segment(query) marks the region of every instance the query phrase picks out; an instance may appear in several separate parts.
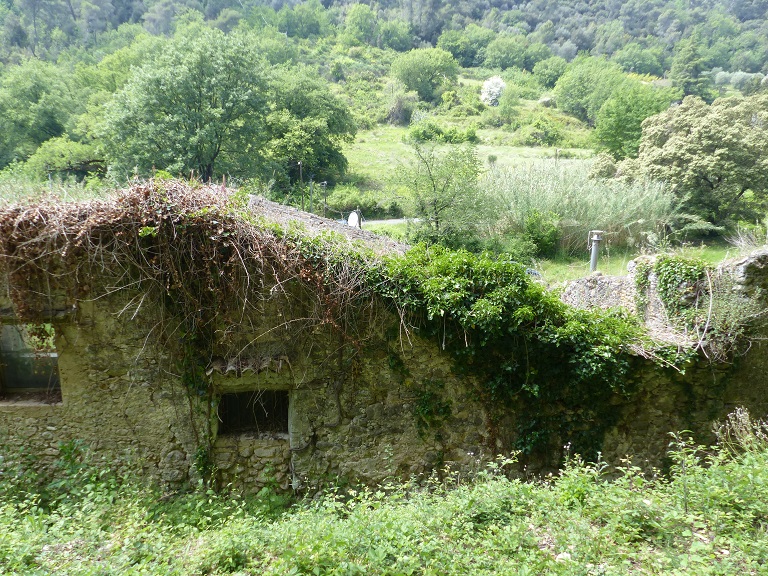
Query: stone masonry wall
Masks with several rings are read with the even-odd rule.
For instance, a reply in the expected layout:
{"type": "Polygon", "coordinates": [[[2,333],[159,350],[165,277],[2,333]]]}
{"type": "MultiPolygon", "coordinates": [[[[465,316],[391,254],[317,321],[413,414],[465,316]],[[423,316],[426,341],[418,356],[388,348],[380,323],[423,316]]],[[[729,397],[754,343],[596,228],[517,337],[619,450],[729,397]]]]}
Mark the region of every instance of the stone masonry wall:
{"type": "Polygon", "coordinates": [[[190,479],[190,466],[197,442],[186,419],[189,410],[178,404],[178,390],[171,386],[171,380],[158,370],[156,350],[147,350],[146,318],[136,317],[133,324],[121,321],[114,313],[124,302],[104,299],[80,304],[76,312],[55,322],[56,339],[63,402],[51,405],[28,401],[0,401],[0,444],[22,448],[40,459],[42,465],[49,464],[59,454],[58,447],[61,442],[81,441],[97,456],[108,460],[119,469],[123,467],[168,483],[179,483],[190,479]]]}
{"type": "MultiPolygon", "coordinates": [[[[439,352],[437,346],[412,335],[412,344],[378,334],[361,350],[341,345],[337,333],[318,327],[297,340],[274,329],[270,338],[252,347],[251,371],[226,368],[226,359],[214,360],[213,384],[219,393],[264,389],[287,390],[290,398],[290,429],[288,434],[215,434],[220,422],[214,409],[213,461],[218,471],[218,484],[254,491],[265,485],[301,488],[339,481],[374,482],[387,478],[425,475],[446,466],[467,467],[483,450],[487,435],[482,407],[470,397],[466,384],[453,375],[449,358],[439,352]],[[450,415],[425,423],[415,416],[414,404],[427,386],[450,408],[450,415]]],[[[205,431],[204,406],[190,406],[173,363],[150,336],[158,313],[148,306],[136,316],[118,313],[132,298],[127,295],[62,305],[55,326],[62,395],[61,403],[49,404],[27,401],[0,401],[0,447],[22,446],[45,466],[58,457],[61,442],[78,441],[118,470],[149,476],[172,487],[197,479],[195,461],[205,431]]],[[[255,333],[263,333],[265,326],[284,324],[288,316],[306,313],[269,304],[262,309],[263,317],[243,320],[255,333]]],[[[3,321],[13,322],[9,301],[1,302],[3,321]]],[[[247,342],[253,334],[244,332],[239,338],[247,342]]]]}
{"type": "MultiPolygon", "coordinates": [[[[447,468],[466,470],[513,447],[516,436],[515,409],[494,429],[475,391],[475,383],[457,375],[439,344],[420,337],[416,331],[403,338],[397,329],[398,318],[380,312],[367,340],[354,346],[326,327],[314,325],[296,333],[279,329],[308,311],[282,307],[277,301],[264,304],[259,316],[242,319],[249,329],[236,337],[252,343],[248,358],[227,359],[221,350],[213,350],[209,366],[217,393],[257,390],[286,390],[289,398],[289,432],[219,434],[220,416],[213,406],[213,455],[219,485],[255,491],[264,486],[303,489],[342,481],[374,483],[390,478],[422,477],[447,468]]],[[[189,402],[174,363],[151,337],[159,312],[148,305],[138,314],[116,314],[131,301],[127,294],[91,301],[59,304],[54,312],[63,402],[51,405],[17,401],[0,401],[0,445],[8,449],[23,447],[45,466],[59,456],[59,442],[78,440],[119,470],[147,476],[172,487],[197,480],[195,463],[200,447],[206,445],[205,407],[189,402]]],[[[619,422],[605,433],[602,452],[607,461],[616,465],[626,455],[643,465],[663,467],[671,431],[692,430],[700,442],[712,441],[711,425],[737,406],[745,405],[758,417],[768,414],[768,354],[758,345],[732,367],[696,363],[683,374],[639,360],[637,393],[631,401],[618,397],[612,399],[619,422]]],[[[580,286],[589,293],[628,294],[614,287],[628,285],[595,276],[580,286]]],[[[0,319],[12,323],[12,307],[0,289],[0,319]]]]}

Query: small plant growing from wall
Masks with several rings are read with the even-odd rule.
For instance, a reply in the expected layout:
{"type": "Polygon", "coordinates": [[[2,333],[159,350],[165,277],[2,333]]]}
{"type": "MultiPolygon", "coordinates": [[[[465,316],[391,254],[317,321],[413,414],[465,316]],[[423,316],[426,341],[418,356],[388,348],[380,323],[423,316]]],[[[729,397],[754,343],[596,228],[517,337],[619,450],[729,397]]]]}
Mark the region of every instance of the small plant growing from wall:
{"type": "Polygon", "coordinates": [[[665,312],[671,329],[681,331],[691,342],[691,350],[700,350],[712,361],[727,361],[749,347],[751,335],[756,325],[764,320],[768,312],[759,302],[759,297],[748,298],[735,292],[733,279],[727,270],[716,270],[700,259],[670,254],[662,254],[651,260],[638,259],[635,265],[636,306],[639,314],[646,315],[650,307],[651,289],[654,287],[665,312]]]}

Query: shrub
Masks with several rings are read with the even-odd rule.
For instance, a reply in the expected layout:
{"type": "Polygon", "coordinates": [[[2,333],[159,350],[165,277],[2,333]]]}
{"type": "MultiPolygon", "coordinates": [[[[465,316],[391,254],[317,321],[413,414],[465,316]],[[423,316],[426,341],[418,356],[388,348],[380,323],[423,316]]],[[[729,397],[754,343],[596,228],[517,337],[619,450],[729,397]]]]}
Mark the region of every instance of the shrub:
{"type": "Polygon", "coordinates": [[[421,100],[428,101],[433,101],[437,99],[445,88],[453,85],[456,81],[458,73],[458,65],[450,53],[437,48],[416,49],[400,55],[392,62],[391,70],[392,75],[405,84],[409,90],[417,92],[421,100]]]}
{"type": "Polygon", "coordinates": [[[411,120],[413,113],[417,106],[418,102],[418,96],[416,92],[408,91],[405,85],[401,82],[396,80],[387,84],[384,89],[385,104],[386,110],[386,121],[391,124],[400,125],[407,125],[411,120]]]}
{"type": "Polygon", "coordinates": [[[508,88],[514,85],[516,95],[520,98],[534,100],[538,99],[542,93],[542,87],[535,76],[527,71],[516,67],[505,70],[501,76],[507,84],[508,88]]]}
{"type": "Polygon", "coordinates": [[[455,144],[468,143],[475,143],[479,140],[476,133],[476,129],[473,125],[462,131],[455,127],[451,127],[444,130],[431,119],[425,119],[415,124],[410,128],[408,136],[413,142],[427,142],[429,141],[441,143],[455,144]]]}
{"type": "Polygon", "coordinates": [[[559,144],[562,138],[562,129],[555,120],[542,114],[533,117],[529,123],[522,127],[515,136],[515,141],[521,145],[526,146],[553,146],[559,144]]]}
{"type": "Polygon", "coordinates": [[[536,248],[536,255],[543,257],[553,257],[558,250],[561,233],[559,226],[560,217],[555,212],[542,213],[534,208],[526,217],[524,223],[525,231],[525,235],[533,244],[536,248]]]}
{"type": "Polygon", "coordinates": [[[330,217],[345,216],[353,210],[360,209],[364,217],[368,219],[391,217],[397,218],[402,216],[402,209],[396,200],[371,192],[362,192],[356,187],[352,185],[337,185],[329,192],[327,200],[330,217]]]}
{"type": "Polygon", "coordinates": [[[506,86],[506,84],[500,76],[493,76],[484,82],[481,90],[480,99],[482,102],[488,106],[496,106],[499,104],[499,100],[506,86]]]}
{"type": "Polygon", "coordinates": [[[537,62],[533,68],[533,74],[545,88],[553,88],[558,80],[566,70],[567,65],[567,61],[563,58],[559,56],[552,56],[550,58],[537,62]]]}

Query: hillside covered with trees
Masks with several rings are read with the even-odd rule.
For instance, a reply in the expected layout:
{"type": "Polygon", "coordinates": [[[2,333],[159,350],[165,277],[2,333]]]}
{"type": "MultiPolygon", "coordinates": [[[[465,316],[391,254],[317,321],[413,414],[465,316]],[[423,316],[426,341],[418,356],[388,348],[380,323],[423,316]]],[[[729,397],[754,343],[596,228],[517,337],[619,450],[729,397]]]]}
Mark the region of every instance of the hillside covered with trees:
{"type": "MultiPolygon", "coordinates": [[[[539,256],[570,247],[591,228],[601,226],[629,246],[676,230],[721,231],[764,216],[766,103],[764,74],[768,71],[768,2],[669,3],[473,2],[292,3],[161,1],[6,0],[0,7],[0,180],[15,188],[60,184],[95,190],[122,185],[128,178],[161,175],[223,181],[299,206],[322,182],[325,207],[341,213],[363,206],[365,215],[411,215],[424,222],[410,239],[539,256]],[[521,187],[509,173],[511,156],[531,147],[561,158],[590,156],[593,150],[603,152],[580,184],[583,194],[645,198],[641,217],[625,206],[605,218],[590,212],[582,200],[542,202],[543,190],[531,195],[539,202],[520,214],[521,187]],[[364,146],[376,130],[390,129],[392,156],[377,164],[364,146]],[[566,226],[564,207],[588,219],[566,226]],[[422,175],[441,172],[447,187],[422,175]]],[[[574,165],[566,178],[578,179],[583,167],[574,165]]]]}

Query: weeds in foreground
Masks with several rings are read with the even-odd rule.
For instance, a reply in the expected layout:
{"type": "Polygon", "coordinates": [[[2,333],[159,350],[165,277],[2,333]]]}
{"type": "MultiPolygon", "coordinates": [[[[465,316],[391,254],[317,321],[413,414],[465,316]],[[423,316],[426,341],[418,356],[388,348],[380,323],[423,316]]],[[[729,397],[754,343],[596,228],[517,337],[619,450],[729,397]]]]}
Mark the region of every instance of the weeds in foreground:
{"type": "Polygon", "coordinates": [[[18,474],[28,463],[6,456],[0,466],[0,574],[311,574],[334,575],[375,574],[764,574],[768,556],[768,447],[765,426],[740,409],[717,429],[723,444],[705,449],[696,445],[683,433],[672,436],[670,475],[644,472],[627,460],[617,469],[572,457],[559,474],[537,482],[508,478],[510,460],[497,462],[469,477],[447,473],[418,484],[388,484],[375,489],[339,490],[296,501],[292,507],[274,506],[274,495],[241,496],[203,491],[166,496],[135,481],[118,481],[111,472],[102,472],[88,463],[81,448],[65,447],[63,472],[54,488],[33,474],[18,474]]]}

